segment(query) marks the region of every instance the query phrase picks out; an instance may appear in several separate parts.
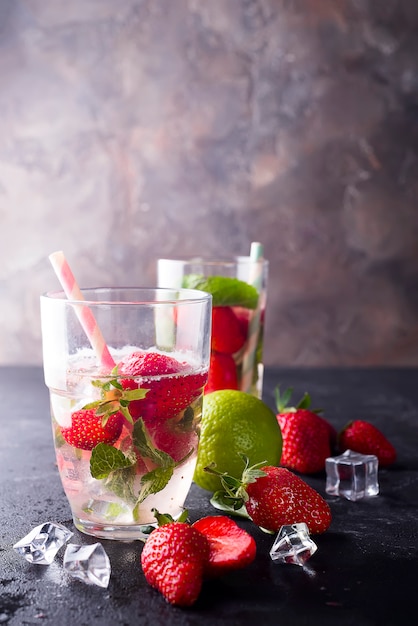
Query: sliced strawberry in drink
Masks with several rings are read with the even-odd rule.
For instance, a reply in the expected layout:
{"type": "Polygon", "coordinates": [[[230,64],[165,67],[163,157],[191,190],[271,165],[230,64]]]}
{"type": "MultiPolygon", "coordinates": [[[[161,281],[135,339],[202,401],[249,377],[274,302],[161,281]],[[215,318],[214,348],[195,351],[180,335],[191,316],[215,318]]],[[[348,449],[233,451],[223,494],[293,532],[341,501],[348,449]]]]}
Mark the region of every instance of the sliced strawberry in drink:
{"type": "Polygon", "coordinates": [[[234,360],[231,355],[215,352],[211,353],[208,381],[204,390],[205,394],[218,390],[225,389],[238,389],[238,382],[236,365],[234,360]]]}
{"type": "Polygon", "coordinates": [[[231,307],[221,306],[219,307],[214,307],[212,311],[212,329],[211,348],[216,351],[227,354],[233,354],[239,351],[243,346],[247,337],[243,332],[239,321],[231,307]]]}

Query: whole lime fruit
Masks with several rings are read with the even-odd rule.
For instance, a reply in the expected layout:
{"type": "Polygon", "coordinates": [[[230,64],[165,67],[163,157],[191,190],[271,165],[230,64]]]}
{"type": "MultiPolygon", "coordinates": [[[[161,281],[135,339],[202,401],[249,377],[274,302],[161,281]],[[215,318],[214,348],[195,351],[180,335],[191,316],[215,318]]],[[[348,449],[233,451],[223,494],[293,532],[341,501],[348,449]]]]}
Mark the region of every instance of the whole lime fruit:
{"type": "Polygon", "coordinates": [[[282,438],[281,431],[276,415],[265,402],[245,392],[234,390],[220,390],[204,395],[200,440],[197,461],[194,476],[194,482],[201,487],[212,492],[219,490],[221,486],[219,477],[204,471],[205,467],[213,463],[217,471],[224,472],[237,478],[241,477],[244,465],[241,455],[248,456],[250,465],[263,462],[267,465],[279,466],[282,450],[282,438]]]}

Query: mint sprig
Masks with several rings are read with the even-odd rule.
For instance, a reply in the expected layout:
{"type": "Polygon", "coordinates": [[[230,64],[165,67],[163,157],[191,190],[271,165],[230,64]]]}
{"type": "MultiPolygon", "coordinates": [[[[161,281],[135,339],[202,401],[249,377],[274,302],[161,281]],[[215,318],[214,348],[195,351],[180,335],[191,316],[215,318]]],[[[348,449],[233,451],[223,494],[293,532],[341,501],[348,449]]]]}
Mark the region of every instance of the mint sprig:
{"type": "Polygon", "coordinates": [[[99,443],[92,450],[90,461],[90,471],[93,478],[101,480],[108,477],[110,473],[133,466],[137,459],[130,455],[126,455],[120,450],[108,444],[103,443],[99,443]]]}
{"type": "Polygon", "coordinates": [[[192,453],[192,449],[177,463],[170,455],[155,447],[142,418],[138,418],[132,429],[132,446],[125,452],[108,444],[100,443],[92,449],[90,463],[90,472],[92,477],[99,480],[105,480],[105,486],[123,500],[134,504],[133,513],[134,517],[138,517],[138,507],[149,495],[154,494],[164,489],[172,477],[175,467],[183,463],[192,453]],[[136,475],[137,452],[144,459],[148,459],[152,469],[142,476],[139,492],[135,495],[134,488],[134,482],[136,475]]]}
{"type": "Polygon", "coordinates": [[[251,309],[256,309],[259,295],[257,289],[253,286],[236,278],[221,276],[210,276],[206,277],[199,274],[188,274],[183,277],[182,287],[192,289],[196,289],[204,291],[212,295],[212,304],[214,307],[219,306],[239,306],[251,309]]]}

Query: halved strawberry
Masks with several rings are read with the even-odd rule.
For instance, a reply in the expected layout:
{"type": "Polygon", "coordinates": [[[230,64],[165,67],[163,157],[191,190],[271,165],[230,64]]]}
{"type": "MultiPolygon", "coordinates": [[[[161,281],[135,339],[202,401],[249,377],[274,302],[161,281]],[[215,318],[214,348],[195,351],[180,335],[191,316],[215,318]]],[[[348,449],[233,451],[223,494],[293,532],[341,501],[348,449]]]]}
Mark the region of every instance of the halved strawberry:
{"type": "Polygon", "coordinates": [[[231,355],[216,352],[212,352],[210,359],[210,363],[208,379],[204,392],[206,394],[219,390],[226,389],[238,389],[238,385],[237,370],[235,362],[231,355]]]}
{"type": "Polygon", "coordinates": [[[61,428],[61,433],[65,441],[74,447],[85,450],[92,450],[98,443],[114,444],[121,434],[124,419],[123,415],[119,412],[112,414],[103,426],[104,419],[102,415],[96,415],[95,409],[82,409],[71,414],[71,426],[67,428],[61,428]]]}
{"type": "Polygon", "coordinates": [[[193,527],[199,530],[208,539],[209,545],[209,559],[205,569],[205,575],[209,577],[219,576],[233,570],[240,569],[248,565],[255,559],[256,553],[256,544],[254,538],[246,531],[238,526],[236,522],[227,516],[217,515],[202,518],[193,523],[193,527]]]}
{"type": "Polygon", "coordinates": [[[212,308],[212,328],[211,347],[215,351],[231,355],[239,351],[243,346],[246,340],[246,336],[242,331],[240,323],[231,307],[221,306],[212,308]]]}

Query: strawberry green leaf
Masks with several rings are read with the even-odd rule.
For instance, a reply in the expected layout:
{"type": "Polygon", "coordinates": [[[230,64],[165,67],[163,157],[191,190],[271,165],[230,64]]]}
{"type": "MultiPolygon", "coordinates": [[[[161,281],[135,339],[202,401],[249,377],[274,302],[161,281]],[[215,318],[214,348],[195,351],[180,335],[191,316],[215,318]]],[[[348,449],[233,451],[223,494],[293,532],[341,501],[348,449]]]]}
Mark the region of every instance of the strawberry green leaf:
{"type": "Polygon", "coordinates": [[[118,401],[113,400],[111,401],[101,402],[97,407],[95,413],[98,416],[110,417],[113,414],[117,413],[120,405],[118,401]]]}
{"type": "Polygon", "coordinates": [[[146,395],[149,389],[129,389],[125,390],[116,378],[105,383],[99,380],[93,380],[92,385],[101,389],[101,400],[95,401],[88,404],[83,407],[85,409],[95,409],[96,415],[103,417],[102,422],[104,428],[110,416],[118,412],[122,413],[128,423],[133,424],[133,420],[129,410],[130,401],[143,399],[146,395]]]}
{"type": "Polygon", "coordinates": [[[170,514],[166,513],[161,513],[155,508],[154,507],[151,511],[157,521],[158,526],[166,525],[175,521],[173,517],[170,514]]]}
{"type": "Polygon", "coordinates": [[[287,389],[281,394],[279,385],[277,385],[274,392],[275,396],[276,409],[278,413],[293,412],[299,409],[307,409],[314,413],[322,413],[322,408],[315,408],[315,409],[311,407],[311,398],[309,393],[305,392],[302,397],[299,401],[295,406],[291,406],[290,400],[293,393],[293,388],[287,389]]]}
{"type": "Polygon", "coordinates": [[[188,274],[183,277],[182,287],[201,290],[212,294],[212,303],[214,307],[219,306],[239,306],[251,309],[256,309],[258,302],[258,292],[256,288],[249,284],[236,278],[221,276],[210,276],[206,277],[199,274],[188,274]]]}
{"type": "Polygon", "coordinates": [[[240,499],[230,498],[225,492],[221,491],[216,491],[210,499],[210,503],[217,509],[223,511],[232,515],[248,519],[250,518],[245,507],[240,499]]]}
{"type": "Polygon", "coordinates": [[[187,509],[184,509],[180,515],[176,519],[177,522],[187,522],[189,517],[189,514],[187,509]]]}
{"type": "Polygon", "coordinates": [[[128,456],[126,456],[118,449],[110,445],[103,443],[99,443],[92,451],[90,462],[90,471],[93,478],[100,479],[107,478],[111,472],[125,468],[130,467],[134,464],[134,460],[128,456]]]}
{"type": "Polygon", "coordinates": [[[137,388],[139,389],[125,390],[122,395],[121,402],[128,402],[128,403],[133,400],[139,400],[145,398],[147,393],[148,393],[148,389],[147,389],[137,388]]]}
{"type": "Polygon", "coordinates": [[[180,522],[186,522],[188,519],[188,510],[184,509],[180,515],[176,519],[171,516],[173,515],[166,513],[160,513],[156,508],[152,508],[152,512],[157,521],[158,526],[166,525],[175,521],[180,522]]]}

